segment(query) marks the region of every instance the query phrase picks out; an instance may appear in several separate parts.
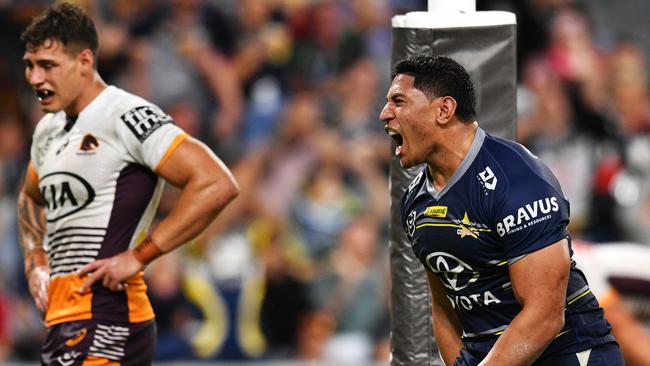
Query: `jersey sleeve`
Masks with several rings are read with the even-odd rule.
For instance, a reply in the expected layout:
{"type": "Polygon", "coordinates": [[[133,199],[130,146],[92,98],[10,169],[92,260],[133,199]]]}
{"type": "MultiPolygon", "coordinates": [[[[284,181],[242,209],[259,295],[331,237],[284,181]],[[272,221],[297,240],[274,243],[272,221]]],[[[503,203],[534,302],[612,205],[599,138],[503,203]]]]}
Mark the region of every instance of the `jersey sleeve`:
{"type": "Polygon", "coordinates": [[[116,121],[118,134],[123,142],[128,152],[137,163],[148,167],[156,173],[173,152],[188,136],[182,129],[175,125],[171,117],[155,106],[150,104],[135,107],[120,115],[116,121]]]}
{"type": "Polygon", "coordinates": [[[50,147],[51,141],[49,137],[55,131],[63,127],[63,123],[59,115],[46,114],[37,124],[33,132],[30,150],[30,162],[31,172],[32,173],[39,177],[39,172],[43,164],[43,161],[47,152],[50,147]]]}
{"type": "Polygon", "coordinates": [[[32,138],[32,143],[30,147],[30,161],[28,166],[28,170],[31,170],[34,174],[38,176],[37,170],[39,166],[40,160],[38,157],[37,149],[38,149],[35,138],[32,138]]]}
{"type": "Polygon", "coordinates": [[[400,209],[400,220],[403,229],[406,234],[408,239],[411,240],[411,235],[409,235],[410,229],[410,228],[407,223],[407,214],[409,214],[405,211],[408,210],[408,192],[406,192],[403,196],[401,200],[400,209]]]}
{"type": "Polygon", "coordinates": [[[500,239],[505,256],[509,260],[515,260],[519,257],[546,247],[568,236],[567,226],[569,221],[569,204],[561,192],[556,189],[542,178],[530,174],[529,179],[521,180],[509,186],[507,192],[503,195],[502,202],[496,216],[496,231],[500,239]]]}
{"type": "Polygon", "coordinates": [[[412,240],[413,234],[415,230],[415,220],[416,212],[408,212],[410,204],[413,198],[422,182],[424,175],[424,171],[422,171],[413,178],[402,198],[400,205],[400,220],[403,228],[407,236],[408,240],[412,240]]]}

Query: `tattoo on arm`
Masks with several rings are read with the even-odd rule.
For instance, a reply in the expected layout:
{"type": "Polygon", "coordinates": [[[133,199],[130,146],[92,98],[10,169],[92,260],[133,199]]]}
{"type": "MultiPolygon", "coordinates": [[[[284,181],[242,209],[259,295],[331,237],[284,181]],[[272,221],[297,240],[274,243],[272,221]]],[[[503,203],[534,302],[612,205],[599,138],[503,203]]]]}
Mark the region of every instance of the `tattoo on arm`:
{"type": "Polygon", "coordinates": [[[45,211],[43,207],[36,204],[36,202],[24,193],[21,193],[18,199],[18,208],[19,236],[22,249],[26,260],[25,265],[25,271],[30,272],[36,265],[40,264],[36,258],[31,255],[34,251],[39,250],[44,251],[43,243],[46,227],[45,211]]]}

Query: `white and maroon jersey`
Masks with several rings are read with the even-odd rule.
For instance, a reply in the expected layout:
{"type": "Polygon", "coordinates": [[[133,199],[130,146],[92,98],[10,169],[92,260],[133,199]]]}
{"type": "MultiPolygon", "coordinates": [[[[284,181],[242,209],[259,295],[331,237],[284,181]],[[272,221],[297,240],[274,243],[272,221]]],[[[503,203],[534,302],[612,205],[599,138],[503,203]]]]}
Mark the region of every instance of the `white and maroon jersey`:
{"type": "Polygon", "coordinates": [[[138,322],[153,319],[153,311],[146,295],[146,287],[141,272],[129,280],[126,291],[112,292],[97,282],[90,292],[82,295],[78,291],[84,280],[75,271],[94,260],[109,257],[124,251],[138,242],[144,237],[155,214],[164,182],[155,174],[175,149],[187,136],[167,115],[154,105],[139,97],[110,85],[104,90],[82,111],[74,122],[67,120],[64,112],[47,114],[37,125],[32,141],[30,172],[38,179],[41,195],[46,204],[47,236],[45,242],[51,273],[46,321],[51,325],[63,322],[93,318],[120,321],[138,322]]]}
{"type": "Polygon", "coordinates": [[[617,297],[621,299],[636,318],[644,323],[650,329],[650,246],[643,244],[624,242],[613,242],[593,244],[581,242],[575,242],[574,249],[576,260],[584,272],[589,282],[591,289],[598,299],[602,306],[607,307],[613,299],[617,297]]]}

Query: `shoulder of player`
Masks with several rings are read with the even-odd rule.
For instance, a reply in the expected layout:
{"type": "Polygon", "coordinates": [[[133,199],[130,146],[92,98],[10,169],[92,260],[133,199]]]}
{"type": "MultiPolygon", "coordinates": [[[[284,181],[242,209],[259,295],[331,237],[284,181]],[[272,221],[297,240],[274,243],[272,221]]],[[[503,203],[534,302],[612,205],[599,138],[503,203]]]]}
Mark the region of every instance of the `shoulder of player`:
{"type": "Polygon", "coordinates": [[[118,88],[114,87],[112,93],[114,93],[111,104],[107,108],[111,118],[115,123],[116,128],[120,129],[126,127],[134,133],[141,141],[143,137],[138,134],[146,133],[146,129],[160,125],[171,121],[171,117],[155,104],[139,96],[118,88]]]}
{"type": "Polygon", "coordinates": [[[546,198],[554,205],[559,205],[563,207],[568,203],[559,183],[548,167],[522,145],[513,141],[498,138],[490,137],[484,145],[486,153],[482,160],[482,165],[476,166],[478,170],[485,169],[477,174],[485,187],[489,182],[496,186],[494,190],[496,194],[494,203],[492,207],[507,214],[515,213],[520,207],[530,204],[534,205],[536,201],[541,200],[546,204],[546,198]],[[495,177],[490,180],[492,174],[495,177]]]}
{"type": "Polygon", "coordinates": [[[421,190],[421,186],[422,187],[426,180],[426,172],[425,174],[426,167],[415,175],[409,184],[402,198],[402,206],[406,205],[414,199],[421,190]]]}
{"type": "Polygon", "coordinates": [[[139,107],[150,107],[159,110],[161,109],[151,102],[140,96],[134,94],[122,89],[113,86],[111,89],[111,100],[110,109],[116,117],[120,117],[127,113],[128,113],[139,107]]]}
{"type": "Polygon", "coordinates": [[[484,145],[494,172],[498,177],[507,182],[510,187],[519,183],[530,184],[536,181],[547,182],[552,175],[544,163],[524,146],[514,141],[496,137],[488,136],[484,145]]]}
{"type": "Polygon", "coordinates": [[[425,174],[426,166],[425,168],[415,175],[409,184],[409,185],[404,195],[408,195],[418,191],[418,190],[420,190],[415,188],[421,187],[424,183],[426,179],[426,172],[425,174]]]}
{"type": "Polygon", "coordinates": [[[65,118],[65,112],[58,112],[56,113],[50,113],[46,114],[40,119],[36,125],[34,130],[33,137],[34,141],[37,141],[38,139],[49,135],[51,132],[60,130],[66,123],[65,118]]]}

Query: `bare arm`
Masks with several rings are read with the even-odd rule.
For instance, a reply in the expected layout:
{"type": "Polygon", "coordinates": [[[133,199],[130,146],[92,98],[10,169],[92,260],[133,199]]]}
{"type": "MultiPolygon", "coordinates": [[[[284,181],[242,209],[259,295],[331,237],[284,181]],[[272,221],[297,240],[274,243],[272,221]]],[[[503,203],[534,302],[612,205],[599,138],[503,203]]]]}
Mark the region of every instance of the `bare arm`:
{"type": "MultiPolygon", "coordinates": [[[[24,259],[25,274],[28,281],[30,291],[39,310],[42,314],[47,310],[49,277],[50,271],[47,254],[43,246],[43,241],[46,228],[45,209],[38,203],[42,201],[38,187],[38,181],[33,171],[28,171],[25,178],[25,182],[19,195],[17,203],[18,211],[19,237],[24,259]]],[[[27,170],[32,170],[30,166],[27,170]]]]}
{"type": "Polygon", "coordinates": [[[192,32],[186,32],[182,38],[181,50],[194,64],[197,70],[207,82],[208,86],[219,103],[219,110],[214,122],[213,130],[217,139],[221,140],[230,136],[235,130],[244,108],[244,100],[240,81],[231,62],[223,55],[212,47],[209,42],[203,35],[192,32]]]}
{"type": "Polygon", "coordinates": [[[193,138],[190,138],[181,144],[159,171],[159,174],[171,184],[183,190],[176,204],[170,213],[160,224],[152,234],[153,241],[158,245],[163,252],[167,252],[188,241],[196,236],[212,222],[216,217],[239,193],[239,187],[230,171],[204,144],[193,138]]]}
{"type": "MultiPolygon", "coordinates": [[[[182,190],[178,200],[169,214],[150,235],[151,240],[147,242],[150,248],[154,248],[160,254],[171,251],[198,235],[239,193],[239,188],[228,168],[203,144],[195,139],[188,137],[172,154],[157,173],[169,182],[182,190]]],[[[96,261],[85,266],[80,270],[80,274],[92,273],[79,291],[85,292],[99,279],[103,279],[103,285],[113,290],[123,290],[123,282],[144,268],[146,264],[137,259],[134,251],[140,250],[136,248],[124,252],[112,257],[96,261]]]]}
{"type": "Polygon", "coordinates": [[[495,365],[529,365],[536,360],[561,330],[564,325],[564,311],[570,266],[570,259],[567,240],[563,239],[554,244],[532,253],[510,266],[509,270],[515,296],[522,306],[522,310],[517,314],[504,333],[499,338],[480,366],[495,365]]]}
{"type": "Polygon", "coordinates": [[[443,286],[439,279],[427,269],[427,275],[432,296],[433,327],[437,343],[442,356],[443,360],[446,365],[452,365],[459,355],[463,345],[461,339],[461,330],[458,319],[447,297],[443,286]]]}

